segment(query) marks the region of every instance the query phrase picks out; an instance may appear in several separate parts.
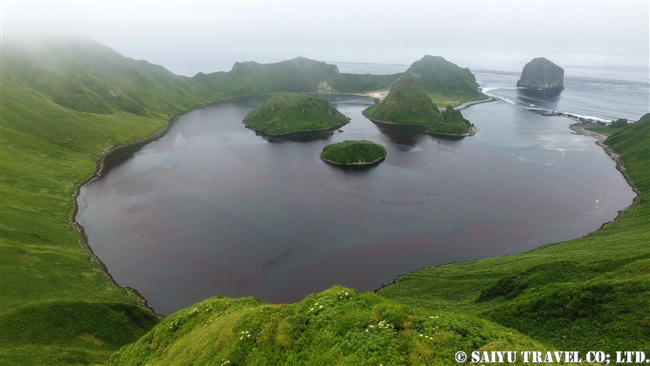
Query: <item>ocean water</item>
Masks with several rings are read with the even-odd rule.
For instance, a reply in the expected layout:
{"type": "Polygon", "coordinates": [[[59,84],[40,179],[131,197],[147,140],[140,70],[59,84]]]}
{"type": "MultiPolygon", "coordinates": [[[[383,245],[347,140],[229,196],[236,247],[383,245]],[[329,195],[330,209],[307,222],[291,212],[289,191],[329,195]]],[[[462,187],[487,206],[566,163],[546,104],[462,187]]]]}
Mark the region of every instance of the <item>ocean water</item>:
{"type": "MultiPolygon", "coordinates": [[[[539,93],[515,87],[522,69],[531,56],[514,55],[504,60],[486,59],[479,62],[472,61],[478,65],[469,67],[482,87],[484,93],[530,110],[554,111],[598,121],[608,122],[620,118],[626,118],[630,122],[638,120],[644,114],[650,112],[650,79],[648,59],[615,56],[593,55],[554,55],[547,57],[565,69],[565,90],[555,94],[539,93]]],[[[337,65],[341,73],[349,73],[394,74],[406,71],[410,65],[398,64],[372,64],[337,62],[330,62],[337,65]]],[[[451,59],[447,59],[463,68],[468,66],[451,59]]]]}
{"type": "MultiPolygon", "coordinates": [[[[182,114],[169,133],[136,152],[133,157],[109,171],[105,176],[80,188],[78,222],[85,228],[90,245],[119,285],[136,288],[160,314],[168,314],[211,296],[254,296],[268,302],[293,302],[339,283],[363,291],[374,290],[399,275],[427,266],[527,251],[544,244],[575,238],[591,233],[631,204],[634,194],[615,165],[591,137],[574,134],[568,126],[576,121],[563,116],[543,116],[530,110],[539,106],[605,119],[615,115],[633,119],[644,110],[638,99],[595,108],[590,101],[617,94],[601,85],[615,85],[643,99],[648,86],[582,72],[559,96],[526,95],[511,87],[518,77],[516,72],[489,69],[475,72],[485,89],[501,99],[493,102],[478,104],[463,110],[463,115],[481,129],[478,135],[461,139],[445,139],[403,130],[382,128],[365,119],[360,112],[374,102],[371,98],[345,95],[327,96],[333,105],[352,120],[338,132],[312,139],[265,138],[244,127],[241,120],[268,97],[262,96],[238,98],[182,114]],[[388,159],[371,169],[349,169],[328,165],[317,158],[325,145],[349,139],[378,141],[388,149],[388,159]]],[[[338,66],[341,72],[395,73],[408,65],[346,64],[338,66]]]]}

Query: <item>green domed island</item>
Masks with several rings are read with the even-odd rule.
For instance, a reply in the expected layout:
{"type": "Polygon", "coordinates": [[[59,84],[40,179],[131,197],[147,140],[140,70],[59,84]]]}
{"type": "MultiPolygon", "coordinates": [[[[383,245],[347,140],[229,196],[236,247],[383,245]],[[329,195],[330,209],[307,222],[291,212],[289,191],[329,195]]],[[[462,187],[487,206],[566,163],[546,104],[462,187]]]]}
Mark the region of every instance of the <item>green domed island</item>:
{"type": "Polygon", "coordinates": [[[385,148],[381,145],[370,141],[362,140],[349,140],[325,146],[319,158],[326,162],[337,165],[371,165],[380,162],[386,158],[387,152],[385,148]]]}
{"type": "Polygon", "coordinates": [[[472,124],[463,117],[460,111],[455,110],[449,105],[441,112],[426,92],[413,77],[407,75],[401,78],[392,86],[389,94],[381,102],[366,109],[362,112],[365,117],[376,123],[383,124],[413,126],[422,126],[425,132],[431,134],[459,136],[466,136],[472,134],[472,124]]]}
{"type": "Polygon", "coordinates": [[[244,119],[244,124],[249,128],[268,135],[283,135],[298,132],[326,131],[336,129],[348,123],[350,119],[341,113],[326,100],[301,94],[280,92],[274,95],[261,106],[249,113],[244,119]]]}

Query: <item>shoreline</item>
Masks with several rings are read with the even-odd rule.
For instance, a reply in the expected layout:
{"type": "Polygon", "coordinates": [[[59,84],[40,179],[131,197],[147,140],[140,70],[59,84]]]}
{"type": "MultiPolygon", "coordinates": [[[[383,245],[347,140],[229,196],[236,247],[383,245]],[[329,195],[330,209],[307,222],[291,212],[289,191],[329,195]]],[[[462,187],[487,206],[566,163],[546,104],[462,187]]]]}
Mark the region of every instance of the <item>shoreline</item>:
{"type": "Polygon", "coordinates": [[[378,163],[386,159],[388,155],[387,153],[386,155],[371,162],[355,163],[342,163],[336,162],[320,157],[319,158],[323,161],[330,164],[338,166],[355,166],[360,167],[373,165],[378,163]]]}
{"type": "Polygon", "coordinates": [[[73,194],[73,207],[71,223],[79,233],[83,243],[83,247],[88,254],[91,262],[94,261],[98,264],[109,281],[117,287],[131,291],[139,300],[142,305],[160,319],[165,317],[158,313],[149,305],[147,300],[137,289],[127,286],[122,286],[116,281],[103,261],[95,253],[89,243],[89,239],[83,226],[76,220],[79,212],[79,204],[78,200],[81,188],[85,185],[91,183],[100,178],[106,173],[106,160],[115,154],[125,150],[149,143],[165,135],[174,125],[178,117],[194,110],[224,101],[222,100],[217,100],[189,109],[177,114],[170,115],[166,124],[157,130],[151,135],[138,140],[115,146],[108,146],[103,149],[101,155],[96,159],[95,168],[91,176],[75,185],[75,190],[73,194]]]}
{"type": "Polygon", "coordinates": [[[603,142],[609,137],[593,131],[586,130],[585,127],[590,127],[581,122],[570,125],[569,128],[577,134],[592,137],[596,139],[595,144],[602,148],[605,152],[616,164],[616,169],[621,173],[628,184],[636,194],[632,204],[627,208],[619,212],[619,215],[613,220],[615,221],[621,213],[625,211],[634,205],[641,192],[628,176],[620,158],[620,155],[615,152],[603,142]]]}
{"type": "MultiPolygon", "coordinates": [[[[148,304],[147,300],[137,289],[127,286],[122,286],[118,284],[110,273],[107,267],[94,252],[90,245],[84,227],[76,220],[79,209],[78,199],[81,187],[102,177],[105,173],[105,163],[106,159],[117,152],[142,144],[146,144],[163,136],[171,129],[179,116],[204,107],[225,102],[245,96],[235,96],[224,99],[213,101],[170,116],[166,125],[158,129],[150,136],[134,141],[122,145],[107,147],[97,159],[95,170],[91,176],[76,185],[73,196],[74,206],[72,216],[72,223],[80,234],[85,247],[89,254],[91,260],[96,261],[106,276],[116,287],[128,290],[138,297],[141,304],[159,318],[166,318],[159,314],[148,304]]],[[[603,149],[616,163],[616,169],[622,173],[626,181],[636,194],[631,205],[620,211],[612,221],[605,222],[596,230],[583,236],[587,236],[601,230],[606,224],[616,221],[626,211],[638,203],[640,192],[627,175],[619,156],[603,143],[607,136],[591,131],[585,130],[583,123],[579,122],[568,126],[574,133],[593,137],[596,139],[595,143],[603,149]]],[[[451,262],[443,264],[423,267],[397,276],[390,282],[370,291],[376,293],[387,287],[396,283],[400,278],[428,268],[440,267],[460,262],[451,262]]],[[[491,97],[485,100],[467,102],[456,108],[462,107],[465,109],[476,104],[491,102],[497,100],[491,97]]],[[[472,131],[466,135],[446,135],[456,137],[473,136],[481,130],[472,125],[472,131]]],[[[386,157],[375,162],[366,164],[345,164],[331,163],[340,166],[362,166],[375,164],[384,160],[386,157]]],[[[297,132],[323,132],[336,130],[336,127],[328,130],[296,131],[297,132]]],[[[526,252],[538,250],[555,243],[547,243],[526,252]]],[[[337,94],[358,95],[350,93],[333,93],[337,94]]],[[[461,263],[477,261],[482,259],[475,259],[461,263]]],[[[295,133],[291,132],[286,134],[268,136],[280,136],[295,133]]],[[[391,125],[402,125],[388,122],[391,125]]],[[[256,130],[246,125],[246,128],[256,130]]],[[[407,125],[411,126],[421,126],[419,125],[407,125]]],[[[370,95],[361,95],[367,97],[370,95]]]]}
{"type": "Polygon", "coordinates": [[[577,134],[592,137],[596,139],[595,144],[602,148],[605,152],[616,164],[616,169],[621,173],[628,184],[636,194],[631,204],[624,209],[620,210],[614,219],[603,223],[599,228],[592,232],[584,235],[582,237],[564,241],[544,244],[536,248],[524,252],[476,259],[460,262],[452,262],[415,269],[407,273],[400,274],[390,282],[382,285],[371,292],[378,293],[383,289],[397,283],[401,278],[426,269],[441,267],[457,263],[468,263],[485,259],[504,257],[532,252],[543,248],[550,245],[565,243],[592,235],[597,232],[603,229],[605,225],[617,221],[624,212],[637,205],[641,192],[634,184],[626,172],[619,155],[612,150],[604,142],[607,136],[591,131],[585,129],[585,122],[578,122],[568,127],[577,134]]]}
{"type": "Polygon", "coordinates": [[[262,131],[250,126],[245,120],[242,121],[246,128],[262,134],[267,136],[271,136],[276,137],[290,135],[296,133],[322,132],[329,132],[337,130],[346,125],[350,123],[351,118],[348,118],[348,122],[325,129],[311,130],[300,130],[294,131],[278,134],[273,134],[262,131]]]}
{"type": "Polygon", "coordinates": [[[453,109],[457,110],[463,110],[468,108],[473,105],[484,103],[492,102],[497,100],[497,99],[493,97],[488,95],[488,98],[483,100],[471,101],[463,103],[453,109]]]}
{"type": "Polygon", "coordinates": [[[468,133],[457,135],[459,134],[435,133],[426,131],[426,125],[416,124],[409,124],[393,122],[389,122],[373,119],[362,113],[363,116],[368,119],[372,122],[378,124],[382,124],[394,126],[415,127],[423,127],[424,129],[423,133],[433,136],[437,136],[452,137],[461,138],[476,135],[481,130],[474,126],[470,126],[470,130],[468,133]]]}

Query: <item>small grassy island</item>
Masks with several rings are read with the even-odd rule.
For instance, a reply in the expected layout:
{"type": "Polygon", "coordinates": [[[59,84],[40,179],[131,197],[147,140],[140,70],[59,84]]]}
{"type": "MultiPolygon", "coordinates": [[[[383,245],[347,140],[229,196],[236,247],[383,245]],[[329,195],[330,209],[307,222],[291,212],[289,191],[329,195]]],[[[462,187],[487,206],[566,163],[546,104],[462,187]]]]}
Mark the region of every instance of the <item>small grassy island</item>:
{"type": "Polygon", "coordinates": [[[336,129],[348,123],[350,119],[342,114],[326,100],[299,94],[282,92],[274,95],[261,106],[254,110],[245,117],[243,122],[247,127],[269,135],[282,135],[297,132],[326,131],[336,129]]]}
{"type": "Polygon", "coordinates": [[[379,162],[385,159],[387,155],[387,151],[382,145],[369,141],[363,140],[359,141],[351,140],[328,145],[324,147],[320,157],[323,161],[337,165],[371,165],[379,162]]]}
{"type": "Polygon", "coordinates": [[[450,105],[441,112],[425,91],[413,77],[406,75],[398,80],[393,86],[385,99],[379,103],[368,108],[362,112],[365,117],[376,123],[384,124],[418,126],[423,126],[426,133],[443,135],[464,136],[472,134],[472,124],[462,116],[460,111],[454,110],[450,105]]]}

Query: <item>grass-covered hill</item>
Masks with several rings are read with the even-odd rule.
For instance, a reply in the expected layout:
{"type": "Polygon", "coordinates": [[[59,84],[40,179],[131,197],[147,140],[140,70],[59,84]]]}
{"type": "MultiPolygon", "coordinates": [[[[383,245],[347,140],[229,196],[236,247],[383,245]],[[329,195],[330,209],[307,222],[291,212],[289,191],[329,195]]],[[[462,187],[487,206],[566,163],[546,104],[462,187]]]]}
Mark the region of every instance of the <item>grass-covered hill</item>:
{"type": "Polygon", "coordinates": [[[479,91],[475,77],[468,68],[462,68],[455,64],[446,60],[443,57],[426,55],[423,58],[411,64],[405,75],[412,75],[430,96],[435,103],[439,105],[450,105],[455,106],[470,101],[487,99],[487,96],[479,91]]]}
{"type": "Polygon", "coordinates": [[[618,219],[603,226],[601,230],[579,239],[549,245],[526,253],[428,268],[401,277],[393,284],[381,290],[378,295],[403,303],[435,311],[451,311],[478,316],[515,329],[537,340],[564,350],[601,350],[612,353],[617,350],[630,349],[646,350],[650,348],[650,235],[649,169],[650,114],[646,114],[638,121],[616,131],[604,142],[619,155],[626,173],[640,193],[634,205],[620,215],[618,219]]]}
{"type": "Polygon", "coordinates": [[[378,162],[386,158],[387,152],[385,148],[380,144],[364,140],[347,140],[345,141],[328,145],[323,148],[320,159],[333,164],[342,165],[370,165],[378,162]]]}
{"type": "Polygon", "coordinates": [[[148,137],[167,123],[169,115],[206,103],[220,97],[208,93],[189,79],[176,76],[159,66],[126,58],[102,45],[86,40],[42,44],[35,48],[21,47],[3,39],[1,84],[0,135],[0,358],[2,365],[43,365],[99,363],[123,344],[134,341],[159,321],[132,291],[115,286],[89,252],[72,222],[76,186],[93,175],[96,160],[107,148],[148,137]]]}
{"type": "Polygon", "coordinates": [[[149,112],[169,114],[224,96],[197,83],[189,78],[176,75],[160,66],[127,58],[102,44],[86,39],[75,38],[66,40],[44,40],[27,44],[9,40],[3,45],[2,66],[3,77],[7,80],[41,94],[50,100],[62,106],[76,111],[99,114],[113,114],[119,112],[127,112],[137,115],[146,116],[149,112]]]}
{"type": "Polygon", "coordinates": [[[230,72],[218,72],[207,74],[199,73],[193,77],[193,80],[209,89],[230,95],[270,94],[282,91],[298,93],[315,92],[324,92],[359,93],[388,88],[401,74],[387,75],[364,75],[340,73],[336,65],[299,57],[290,60],[267,64],[262,64],[255,62],[236,63],[230,72]]]}
{"type": "Polygon", "coordinates": [[[464,135],[471,133],[471,124],[463,118],[461,112],[455,110],[450,106],[441,112],[415,78],[405,75],[394,83],[388,95],[379,103],[369,107],[362,112],[364,116],[376,122],[401,125],[419,125],[424,127],[425,132],[433,134],[464,135]]]}
{"type": "Polygon", "coordinates": [[[282,91],[289,92],[318,92],[321,82],[331,80],[338,75],[338,68],[333,65],[300,57],[290,60],[268,64],[261,64],[253,61],[240,63],[236,63],[230,72],[218,72],[207,74],[200,73],[192,77],[196,82],[208,88],[232,95],[270,94],[282,91]]]}
{"type": "Polygon", "coordinates": [[[353,290],[341,287],[334,287],[321,293],[313,294],[296,304],[266,304],[253,298],[212,298],[169,316],[136,343],[126,346],[111,356],[108,365],[380,365],[454,365],[454,354],[460,350],[481,350],[486,351],[509,350],[545,350],[545,346],[515,331],[475,317],[427,310],[400,304],[369,293],[360,294],[353,290]]]}
{"type": "Polygon", "coordinates": [[[243,121],[246,126],[257,131],[270,135],[282,135],[296,132],[325,131],[338,128],[348,123],[350,119],[341,113],[326,100],[302,94],[281,92],[275,94],[262,105],[249,113],[243,121]]]}

